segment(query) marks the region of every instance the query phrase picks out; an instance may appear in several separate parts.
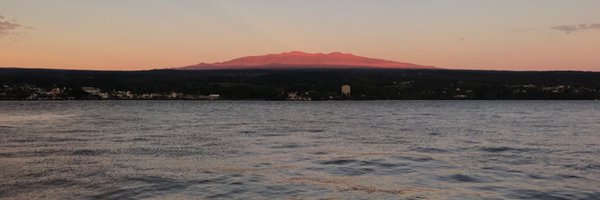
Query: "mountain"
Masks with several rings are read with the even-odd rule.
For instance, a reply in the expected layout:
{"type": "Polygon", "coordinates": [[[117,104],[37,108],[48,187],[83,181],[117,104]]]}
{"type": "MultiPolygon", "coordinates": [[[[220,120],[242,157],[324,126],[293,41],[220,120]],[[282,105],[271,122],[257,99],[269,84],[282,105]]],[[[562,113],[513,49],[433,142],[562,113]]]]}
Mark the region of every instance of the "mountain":
{"type": "Polygon", "coordinates": [[[400,69],[435,69],[435,67],[406,63],[392,61],[358,56],[350,54],[335,52],[327,54],[321,53],[308,53],[297,51],[293,51],[285,53],[243,57],[224,62],[213,63],[211,64],[205,63],[177,68],[174,69],[187,70],[220,69],[305,69],[328,68],[336,69],[349,68],[377,68],[400,69]]]}

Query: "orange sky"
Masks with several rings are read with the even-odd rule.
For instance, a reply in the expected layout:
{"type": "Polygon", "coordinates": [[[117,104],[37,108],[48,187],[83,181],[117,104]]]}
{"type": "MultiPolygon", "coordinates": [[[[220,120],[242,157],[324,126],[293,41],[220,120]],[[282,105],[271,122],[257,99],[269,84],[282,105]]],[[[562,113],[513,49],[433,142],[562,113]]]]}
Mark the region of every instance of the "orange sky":
{"type": "Polygon", "coordinates": [[[557,0],[509,0],[497,2],[473,0],[437,1],[408,0],[404,1],[377,0],[373,1],[347,0],[314,1],[268,0],[244,1],[240,0],[222,1],[216,0],[180,1],[155,0],[95,1],[62,0],[46,1],[2,0],[0,7],[0,67],[22,67],[115,70],[137,70],[183,66],[204,62],[215,62],[228,60],[242,56],[284,52],[295,50],[309,52],[345,52],[363,56],[449,68],[466,69],[523,70],[575,70],[600,71],[600,11],[600,1],[592,0],[569,1],[557,0]]]}

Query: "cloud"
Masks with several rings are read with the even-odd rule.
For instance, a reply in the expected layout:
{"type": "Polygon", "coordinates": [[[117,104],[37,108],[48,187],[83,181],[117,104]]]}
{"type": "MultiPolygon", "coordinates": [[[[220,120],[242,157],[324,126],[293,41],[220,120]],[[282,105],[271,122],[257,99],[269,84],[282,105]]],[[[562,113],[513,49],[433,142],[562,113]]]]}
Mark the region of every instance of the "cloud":
{"type": "Polygon", "coordinates": [[[6,36],[9,35],[18,34],[16,31],[23,29],[33,29],[30,27],[25,27],[15,21],[11,21],[7,20],[4,16],[0,15],[0,37],[6,36]]]}
{"type": "Polygon", "coordinates": [[[594,30],[600,30],[600,23],[597,23],[593,24],[588,24],[568,25],[563,25],[553,26],[549,28],[551,29],[561,31],[566,33],[567,34],[577,31],[594,30]]]}

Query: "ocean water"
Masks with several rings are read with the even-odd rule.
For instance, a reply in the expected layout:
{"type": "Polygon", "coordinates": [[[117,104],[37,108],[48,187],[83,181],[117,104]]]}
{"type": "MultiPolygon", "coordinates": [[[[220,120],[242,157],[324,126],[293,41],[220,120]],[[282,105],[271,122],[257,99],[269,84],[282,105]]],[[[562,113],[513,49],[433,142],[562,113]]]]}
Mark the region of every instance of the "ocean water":
{"type": "Polygon", "coordinates": [[[202,101],[30,101],[16,102],[0,101],[0,199],[600,199],[600,101],[372,101],[304,102],[202,101]]]}

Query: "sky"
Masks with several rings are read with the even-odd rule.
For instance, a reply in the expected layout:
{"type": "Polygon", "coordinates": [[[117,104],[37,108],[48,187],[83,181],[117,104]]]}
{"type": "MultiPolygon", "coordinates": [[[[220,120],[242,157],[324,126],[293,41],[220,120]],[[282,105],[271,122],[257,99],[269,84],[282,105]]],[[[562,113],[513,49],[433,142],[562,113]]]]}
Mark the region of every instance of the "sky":
{"type": "Polygon", "coordinates": [[[343,52],[363,56],[455,69],[518,70],[569,70],[600,71],[600,1],[595,0],[339,0],[47,0],[0,0],[0,67],[18,67],[111,70],[138,70],[185,66],[204,62],[209,63],[229,60],[237,57],[294,51],[317,52],[343,52]]]}

